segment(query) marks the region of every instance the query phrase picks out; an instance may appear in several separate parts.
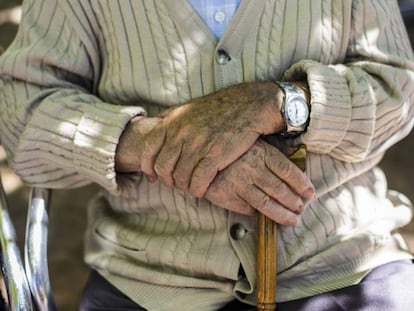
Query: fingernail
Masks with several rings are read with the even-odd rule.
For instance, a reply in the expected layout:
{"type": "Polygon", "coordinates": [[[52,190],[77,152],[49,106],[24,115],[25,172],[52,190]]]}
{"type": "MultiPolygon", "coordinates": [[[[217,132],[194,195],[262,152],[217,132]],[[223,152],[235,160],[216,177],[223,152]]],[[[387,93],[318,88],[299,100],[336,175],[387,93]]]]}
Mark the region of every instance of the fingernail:
{"type": "Polygon", "coordinates": [[[300,214],[304,211],[304,207],[302,203],[301,205],[298,206],[296,214],[300,214]]]}
{"type": "Polygon", "coordinates": [[[148,182],[153,183],[157,180],[157,177],[154,175],[146,175],[148,182]]]}
{"type": "Polygon", "coordinates": [[[306,197],[304,198],[310,199],[314,197],[315,195],[315,189],[313,187],[309,187],[302,195],[302,197],[306,197]]]}
{"type": "Polygon", "coordinates": [[[299,216],[292,216],[291,218],[290,216],[289,223],[288,225],[291,226],[297,226],[299,221],[299,216]]]}

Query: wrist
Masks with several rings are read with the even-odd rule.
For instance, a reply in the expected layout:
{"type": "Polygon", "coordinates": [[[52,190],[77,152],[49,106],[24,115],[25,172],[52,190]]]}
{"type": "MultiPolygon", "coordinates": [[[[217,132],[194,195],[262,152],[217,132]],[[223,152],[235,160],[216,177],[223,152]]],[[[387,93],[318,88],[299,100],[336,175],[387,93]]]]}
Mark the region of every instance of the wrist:
{"type": "Polygon", "coordinates": [[[115,156],[115,171],[124,173],[131,172],[141,172],[141,157],[143,150],[145,137],[158,123],[162,119],[154,117],[153,118],[149,117],[137,116],[130,120],[130,121],[126,126],[119,139],[115,156]]]}
{"type": "Polygon", "coordinates": [[[272,120],[273,125],[272,127],[272,131],[264,134],[269,135],[280,132],[285,131],[286,127],[285,119],[283,117],[281,113],[282,108],[284,104],[284,95],[283,91],[279,85],[273,81],[269,81],[268,86],[270,87],[267,89],[269,96],[269,102],[272,104],[268,106],[269,110],[267,110],[266,115],[268,119],[272,120]]]}
{"type": "Polygon", "coordinates": [[[133,149],[137,149],[135,144],[134,143],[134,137],[137,137],[137,132],[136,128],[137,128],[136,124],[144,117],[138,116],[131,119],[126,125],[119,139],[115,155],[115,170],[118,172],[130,172],[139,170],[136,165],[132,165],[133,163],[133,156],[132,144],[134,144],[134,148],[133,149]]]}
{"type": "Polygon", "coordinates": [[[279,111],[283,119],[284,129],[280,132],[284,136],[295,136],[299,135],[305,131],[309,122],[310,110],[310,95],[308,89],[307,84],[303,82],[280,82],[276,81],[275,83],[280,89],[283,96],[282,102],[279,111]]]}

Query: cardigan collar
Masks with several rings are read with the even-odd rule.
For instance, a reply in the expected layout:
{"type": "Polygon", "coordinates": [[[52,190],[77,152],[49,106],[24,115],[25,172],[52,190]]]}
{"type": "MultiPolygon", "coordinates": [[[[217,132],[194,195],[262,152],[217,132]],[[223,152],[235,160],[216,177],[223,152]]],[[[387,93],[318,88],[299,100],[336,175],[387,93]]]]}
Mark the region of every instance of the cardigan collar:
{"type": "Polygon", "coordinates": [[[239,7],[230,21],[226,30],[220,40],[217,40],[214,35],[187,0],[163,0],[165,5],[169,8],[171,16],[175,22],[182,25],[182,29],[199,47],[202,51],[206,50],[225,50],[234,55],[239,55],[242,49],[245,40],[252,29],[252,25],[257,24],[256,18],[261,16],[264,6],[264,1],[257,1],[241,0],[239,7]]]}

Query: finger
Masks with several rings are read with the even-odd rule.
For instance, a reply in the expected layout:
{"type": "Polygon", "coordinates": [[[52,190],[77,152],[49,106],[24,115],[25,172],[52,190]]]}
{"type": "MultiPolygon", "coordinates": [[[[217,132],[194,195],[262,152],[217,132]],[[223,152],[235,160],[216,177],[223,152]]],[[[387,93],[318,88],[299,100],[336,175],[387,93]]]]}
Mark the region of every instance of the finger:
{"type": "Polygon", "coordinates": [[[224,147],[226,144],[225,142],[220,146],[216,145],[215,148],[210,149],[207,155],[199,161],[192,171],[189,190],[192,195],[196,197],[202,197],[206,192],[209,186],[216,176],[219,171],[224,169],[236,159],[240,156],[239,155],[235,156],[228,157],[228,153],[225,153],[224,147]]]}
{"type": "Polygon", "coordinates": [[[190,187],[189,189],[191,194],[196,197],[200,197],[204,196],[211,182],[213,181],[219,170],[217,166],[216,167],[217,163],[213,163],[213,161],[209,158],[202,158],[194,169],[191,176],[190,187]]]}
{"type": "Polygon", "coordinates": [[[205,198],[217,206],[237,213],[251,216],[255,213],[255,209],[252,208],[246,201],[231,190],[231,183],[227,183],[226,181],[221,179],[222,180],[217,180],[211,185],[206,193],[205,198]]]}
{"type": "Polygon", "coordinates": [[[224,208],[231,211],[236,213],[245,215],[250,216],[254,215],[255,211],[255,209],[250,206],[246,201],[241,198],[236,198],[234,197],[229,199],[222,201],[220,205],[218,205],[219,207],[224,208]]]}
{"type": "Polygon", "coordinates": [[[182,145],[177,143],[178,144],[168,144],[165,142],[158,154],[155,161],[154,166],[154,170],[160,181],[170,187],[175,187],[175,179],[173,178],[173,174],[176,164],[180,157],[182,149],[182,145]]]}
{"type": "Polygon", "coordinates": [[[222,200],[214,200],[216,199],[208,200],[212,203],[218,206],[218,207],[226,209],[236,213],[245,215],[250,216],[254,215],[255,211],[255,209],[250,206],[246,201],[241,198],[231,197],[233,198],[229,198],[222,200]]]}
{"type": "Polygon", "coordinates": [[[305,173],[301,171],[298,167],[283,154],[276,149],[271,147],[270,145],[267,145],[266,150],[265,164],[267,168],[276,174],[282,180],[290,186],[293,191],[305,198],[309,199],[313,197],[315,193],[315,189],[312,183],[305,173]]]}
{"type": "Polygon", "coordinates": [[[253,177],[253,181],[257,188],[258,188],[271,197],[283,206],[287,208],[293,212],[299,214],[303,212],[303,202],[300,196],[292,191],[289,186],[268,170],[262,170],[258,171],[255,171],[255,175],[253,177]]]}
{"type": "Polygon", "coordinates": [[[141,168],[144,174],[146,174],[151,181],[156,181],[156,173],[154,167],[155,162],[156,158],[164,143],[166,136],[166,130],[162,121],[156,127],[147,134],[144,142],[144,146],[143,151],[141,157],[141,168]]]}
{"type": "MultiPolygon", "coordinates": [[[[193,171],[197,163],[196,157],[194,152],[189,152],[183,153],[181,157],[177,161],[173,174],[174,183],[177,188],[183,191],[189,191],[190,187],[190,182],[193,171]]],[[[191,191],[189,192],[194,195],[191,191]]],[[[202,196],[197,196],[200,197],[202,196]]]]}
{"type": "Polygon", "coordinates": [[[217,172],[221,171],[233,163],[243,155],[255,142],[257,140],[258,134],[254,132],[248,132],[239,137],[230,131],[228,132],[224,132],[219,142],[210,142],[211,147],[209,149],[205,157],[200,160],[193,170],[190,183],[190,193],[197,197],[202,197],[205,193],[209,185],[217,174],[217,172]]]}
{"type": "Polygon", "coordinates": [[[299,220],[299,216],[288,209],[284,207],[274,200],[269,196],[254,185],[248,185],[242,193],[238,193],[238,195],[248,202],[251,206],[271,219],[276,222],[283,225],[290,226],[296,226],[299,220]]]}
{"type": "MultiPolygon", "coordinates": [[[[209,152],[209,148],[208,144],[209,142],[208,137],[204,134],[193,135],[193,139],[184,143],[181,154],[176,164],[174,169],[173,176],[174,181],[177,188],[183,191],[189,192],[196,197],[200,197],[204,195],[208,188],[209,184],[212,180],[209,180],[209,182],[202,193],[192,193],[190,190],[190,185],[193,173],[195,167],[199,165],[205,155],[209,152]]],[[[216,177],[214,175],[212,178],[216,177]]]]}

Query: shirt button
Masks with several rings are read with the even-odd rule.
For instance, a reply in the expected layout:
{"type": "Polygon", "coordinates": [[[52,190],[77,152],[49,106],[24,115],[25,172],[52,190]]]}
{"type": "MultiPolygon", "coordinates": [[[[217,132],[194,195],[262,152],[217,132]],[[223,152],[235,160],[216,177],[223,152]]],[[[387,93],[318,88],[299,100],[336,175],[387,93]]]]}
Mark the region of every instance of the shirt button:
{"type": "Polygon", "coordinates": [[[230,229],[230,236],[235,240],[240,240],[244,238],[247,233],[247,229],[241,224],[234,224],[230,229]]]}
{"type": "Polygon", "coordinates": [[[216,58],[217,62],[221,65],[224,65],[228,63],[231,59],[229,55],[228,55],[226,51],[222,50],[218,50],[217,53],[216,58]]]}
{"type": "Polygon", "coordinates": [[[226,17],[225,13],[221,11],[217,11],[214,16],[215,21],[219,23],[225,22],[223,21],[227,18],[226,17]]]}

